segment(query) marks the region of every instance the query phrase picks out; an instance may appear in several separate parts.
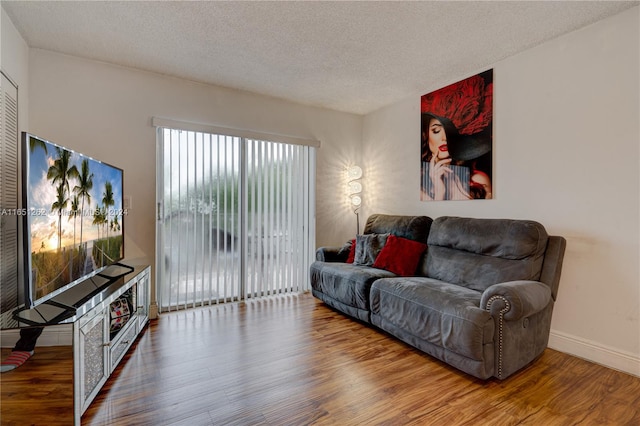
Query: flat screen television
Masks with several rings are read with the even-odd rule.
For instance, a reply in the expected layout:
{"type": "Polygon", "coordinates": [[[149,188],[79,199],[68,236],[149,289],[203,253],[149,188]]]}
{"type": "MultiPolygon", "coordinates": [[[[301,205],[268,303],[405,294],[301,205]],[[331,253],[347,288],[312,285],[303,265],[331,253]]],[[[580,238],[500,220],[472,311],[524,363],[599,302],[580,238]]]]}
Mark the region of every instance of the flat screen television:
{"type": "Polygon", "coordinates": [[[124,254],[123,170],[61,146],[29,133],[22,133],[22,205],[20,213],[23,219],[22,225],[25,292],[25,307],[29,308],[37,306],[83,282],[121,260],[124,254]]]}

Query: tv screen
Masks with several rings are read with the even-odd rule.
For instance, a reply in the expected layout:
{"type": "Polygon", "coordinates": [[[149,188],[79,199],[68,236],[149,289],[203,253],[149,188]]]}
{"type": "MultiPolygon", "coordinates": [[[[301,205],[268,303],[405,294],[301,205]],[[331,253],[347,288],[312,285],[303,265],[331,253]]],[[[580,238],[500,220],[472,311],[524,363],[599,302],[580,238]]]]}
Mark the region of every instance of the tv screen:
{"type": "Polygon", "coordinates": [[[73,151],[29,133],[23,133],[22,194],[23,238],[27,307],[33,307],[61,293],[123,258],[124,250],[123,170],[73,151]]]}

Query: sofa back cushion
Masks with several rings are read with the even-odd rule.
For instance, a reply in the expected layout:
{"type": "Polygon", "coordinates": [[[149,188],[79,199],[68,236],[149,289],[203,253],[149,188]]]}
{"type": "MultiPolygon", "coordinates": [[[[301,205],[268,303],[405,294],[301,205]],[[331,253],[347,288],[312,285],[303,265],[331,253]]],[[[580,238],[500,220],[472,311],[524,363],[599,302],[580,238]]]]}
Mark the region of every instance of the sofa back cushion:
{"type": "Polygon", "coordinates": [[[443,216],[436,219],[432,224],[428,239],[428,248],[421,272],[426,276],[480,291],[484,291],[490,285],[506,281],[521,280],[539,280],[542,268],[548,236],[544,227],[537,222],[526,220],[496,219],[480,219],[443,216]]]}
{"type": "Polygon", "coordinates": [[[382,234],[389,233],[396,236],[416,241],[427,244],[427,240],[433,220],[429,217],[425,216],[410,216],[396,215],[374,214],[368,217],[363,234],[382,234]]]}

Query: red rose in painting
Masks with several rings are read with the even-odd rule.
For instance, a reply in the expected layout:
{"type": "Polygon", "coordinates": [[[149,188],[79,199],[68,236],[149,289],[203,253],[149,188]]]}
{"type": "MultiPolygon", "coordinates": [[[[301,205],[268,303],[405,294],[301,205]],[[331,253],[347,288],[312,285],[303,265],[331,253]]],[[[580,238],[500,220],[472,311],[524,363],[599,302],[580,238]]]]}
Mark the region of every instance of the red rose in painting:
{"type": "Polygon", "coordinates": [[[450,119],[461,134],[470,135],[481,131],[489,125],[492,119],[492,101],[493,83],[485,84],[485,80],[481,76],[477,75],[446,87],[422,97],[421,112],[429,112],[450,119]]]}

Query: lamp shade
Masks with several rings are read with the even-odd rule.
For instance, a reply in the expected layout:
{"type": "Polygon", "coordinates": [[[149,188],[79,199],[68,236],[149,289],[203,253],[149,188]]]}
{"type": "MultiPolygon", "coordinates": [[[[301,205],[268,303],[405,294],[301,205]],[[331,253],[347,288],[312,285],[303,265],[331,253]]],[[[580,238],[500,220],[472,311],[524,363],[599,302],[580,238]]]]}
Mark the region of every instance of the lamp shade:
{"type": "Polygon", "coordinates": [[[362,185],[360,182],[356,181],[353,181],[348,183],[348,188],[349,194],[356,194],[362,192],[362,185]]]}
{"type": "Polygon", "coordinates": [[[362,177],[363,172],[361,167],[357,166],[350,166],[347,171],[349,181],[359,179],[362,177]]]}
{"type": "Polygon", "coordinates": [[[359,180],[363,175],[363,171],[361,167],[353,165],[347,168],[347,190],[351,207],[356,216],[356,236],[359,232],[359,211],[362,204],[362,199],[361,194],[363,189],[363,185],[359,180]]]}
{"type": "Polygon", "coordinates": [[[363,189],[362,183],[359,180],[363,174],[362,168],[354,165],[355,166],[350,166],[347,170],[347,191],[349,195],[349,200],[353,209],[357,213],[358,208],[361,206],[362,202],[361,194],[363,189]]]}

